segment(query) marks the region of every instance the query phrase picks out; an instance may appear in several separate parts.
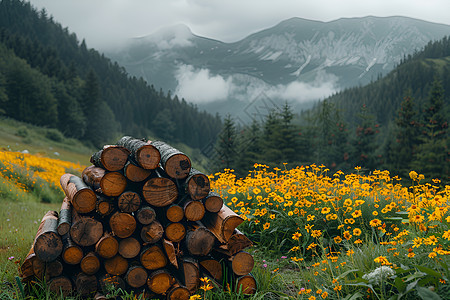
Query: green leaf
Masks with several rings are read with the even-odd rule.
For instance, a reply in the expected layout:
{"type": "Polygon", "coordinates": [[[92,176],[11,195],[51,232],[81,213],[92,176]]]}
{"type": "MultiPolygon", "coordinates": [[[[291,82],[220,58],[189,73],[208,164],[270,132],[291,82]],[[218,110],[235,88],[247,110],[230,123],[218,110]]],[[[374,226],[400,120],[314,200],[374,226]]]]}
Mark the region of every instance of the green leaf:
{"type": "Polygon", "coordinates": [[[439,295],[427,288],[417,286],[416,290],[420,298],[424,300],[440,300],[442,299],[439,295]]]}
{"type": "Polygon", "coordinates": [[[386,217],[383,219],[390,220],[399,221],[404,220],[404,218],[400,217],[386,217]]]}
{"type": "Polygon", "coordinates": [[[401,212],[396,212],[396,214],[403,215],[408,215],[409,213],[405,211],[399,211],[401,212]]]}
{"type": "Polygon", "coordinates": [[[346,296],[343,300],[355,300],[361,298],[362,298],[365,296],[359,292],[354,293],[356,294],[351,294],[346,296]]]}
{"type": "Polygon", "coordinates": [[[405,292],[405,294],[407,293],[415,287],[416,287],[419,280],[418,278],[417,280],[407,285],[405,292]]]}
{"type": "Polygon", "coordinates": [[[21,297],[20,299],[25,299],[25,296],[24,287],[23,287],[21,279],[17,276],[16,275],[15,279],[19,289],[21,297]]]}
{"type": "Polygon", "coordinates": [[[396,287],[398,291],[403,292],[404,292],[406,288],[406,284],[404,283],[400,277],[396,277],[394,281],[394,286],[396,287]]]}
{"type": "Polygon", "coordinates": [[[442,274],[439,273],[429,268],[423,266],[417,265],[415,265],[416,268],[421,271],[427,274],[438,278],[442,278],[442,274]]]}
{"type": "Polygon", "coordinates": [[[359,269],[351,269],[353,270],[349,270],[339,275],[336,279],[337,280],[339,280],[347,276],[348,274],[353,273],[359,271],[359,269]]]}

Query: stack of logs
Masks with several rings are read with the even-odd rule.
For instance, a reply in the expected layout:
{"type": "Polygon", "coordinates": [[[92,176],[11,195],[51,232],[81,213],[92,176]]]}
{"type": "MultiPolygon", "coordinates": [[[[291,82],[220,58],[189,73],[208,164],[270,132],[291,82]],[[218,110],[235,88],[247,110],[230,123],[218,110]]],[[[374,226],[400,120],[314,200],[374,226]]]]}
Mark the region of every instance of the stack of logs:
{"type": "Polygon", "coordinates": [[[82,178],[71,174],[62,175],[60,182],[66,196],[63,201],[60,212],[50,211],[43,217],[30,251],[21,267],[21,277],[25,283],[37,278],[46,280],[50,290],[65,296],[71,293],[103,299],[111,287],[134,292],[147,298],[188,299],[201,285],[200,278],[207,277],[213,286],[226,289],[230,288],[248,295],[256,292],[256,281],[250,273],[254,264],[253,256],[242,250],[251,245],[251,241],[236,228],[244,220],[226,206],[219,195],[211,191],[208,176],[191,167],[191,161],[186,155],[165,143],[157,141],[151,142],[124,136],[114,145],[108,145],[91,156],[91,165],[82,172],[82,178]]]}

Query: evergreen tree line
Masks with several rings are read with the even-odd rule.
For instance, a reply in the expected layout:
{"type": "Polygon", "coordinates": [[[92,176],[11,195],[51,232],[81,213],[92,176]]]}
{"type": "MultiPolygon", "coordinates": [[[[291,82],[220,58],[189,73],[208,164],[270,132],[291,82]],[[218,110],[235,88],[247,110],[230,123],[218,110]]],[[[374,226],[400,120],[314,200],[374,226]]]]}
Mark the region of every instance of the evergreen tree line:
{"type": "Polygon", "coordinates": [[[0,0],[0,114],[34,124],[58,129],[66,135],[100,145],[110,142],[119,134],[128,134],[136,136],[151,136],[171,142],[182,142],[190,146],[200,148],[215,138],[221,127],[221,120],[217,115],[213,116],[188,103],[183,99],[158,91],[141,78],[130,77],[124,69],[93,49],[88,49],[84,40],[80,43],[75,35],[48,16],[45,10],[38,11],[27,2],[18,0],[0,0]]]}
{"type": "Polygon", "coordinates": [[[305,165],[313,163],[318,165],[323,164],[333,173],[339,170],[347,172],[358,166],[367,172],[387,169],[393,174],[406,179],[411,169],[424,174],[427,179],[438,178],[444,183],[449,183],[450,152],[448,121],[449,120],[448,107],[441,81],[437,78],[433,83],[420,109],[415,99],[407,92],[393,121],[389,126],[381,126],[373,113],[364,104],[360,105],[355,121],[356,126],[351,126],[343,117],[342,110],[330,99],[323,100],[312,110],[296,115],[287,103],[281,111],[272,111],[263,122],[254,121],[251,125],[240,128],[230,115],[225,118],[223,127],[216,144],[217,155],[214,164],[217,171],[226,168],[234,169],[238,175],[245,176],[244,172],[252,169],[254,163],[260,163],[279,168],[283,163],[289,166],[305,165]]]}

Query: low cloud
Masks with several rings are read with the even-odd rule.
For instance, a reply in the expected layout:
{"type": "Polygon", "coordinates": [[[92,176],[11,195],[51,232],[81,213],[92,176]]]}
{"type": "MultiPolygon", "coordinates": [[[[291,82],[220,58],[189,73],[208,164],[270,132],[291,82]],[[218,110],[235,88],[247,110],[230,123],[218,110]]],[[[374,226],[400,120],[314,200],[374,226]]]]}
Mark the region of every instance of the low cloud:
{"type": "Polygon", "coordinates": [[[235,74],[226,78],[220,75],[212,75],[208,69],[197,69],[190,65],[181,65],[176,73],[176,77],[178,84],[176,90],[176,94],[190,102],[201,104],[229,99],[236,99],[241,101],[248,102],[258,97],[262,93],[274,100],[279,100],[297,103],[302,103],[325,98],[338,90],[337,83],[338,78],[335,75],[329,74],[324,71],[319,71],[312,82],[294,81],[285,85],[271,85],[261,80],[251,76],[235,74]]]}
{"type": "Polygon", "coordinates": [[[227,99],[228,98],[231,86],[231,78],[226,79],[219,75],[212,75],[208,69],[196,69],[190,65],[181,65],[176,73],[176,78],[178,82],[176,93],[178,96],[184,98],[188,101],[195,103],[204,103],[227,99]]]}
{"type": "Polygon", "coordinates": [[[308,101],[322,99],[330,96],[333,92],[337,91],[337,82],[338,78],[334,75],[323,72],[318,73],[314,81],[312,82],[307,82],[295,81],[290,83],[286,85],[278,85],[276,88],[272,89],[267,93],[269,96],[276,97],[283,99],[302,103],[308,101]]]}

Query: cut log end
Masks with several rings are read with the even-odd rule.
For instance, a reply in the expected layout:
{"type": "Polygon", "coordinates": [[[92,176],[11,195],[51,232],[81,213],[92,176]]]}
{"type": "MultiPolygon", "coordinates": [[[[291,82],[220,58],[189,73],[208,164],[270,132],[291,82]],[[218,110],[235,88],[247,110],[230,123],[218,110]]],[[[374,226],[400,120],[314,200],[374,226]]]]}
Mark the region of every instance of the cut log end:
{"type": "Polygon", "coordinates": [[[167,299],[170,300],[189,300],[190,298],[190,293],[189,289],[186,288],[188,287],[177,285],[179,286],[175,286],[167,292],[167,299]]]}
{"type": "Polygon", "coordinates": [[[142,168],[149,170],[152,170],[157,168],[159,164],[161,157],[160,153],[159,152],[154,146],[148,144],[143,146],[136,152],[136,157],[135,155],[136,160],[142,168]]]}
{"type": "Polygon", "coordinates": [[[130,237],[129,238],[123,239],[119,242],[119,247],[118,251],[121,256],[127,259],[130,259],[136,257],[139,253],[141,249],[141,244],[136,238],[130,237]]]}
{"type": "Polygon", "coordinates": [[[217,194],[215,195],[210,193],[210,197],[209,195],[203,202],[207,211],[213,213],[218,213],[221,209],[223,205],[223,199],[218,195],[217,194]]]}
{"type": "Polygon", "coordinates": [[[34,246],[34,250],[38,258],[45,262],[49,262],[54,260],[62,253],[63,247],[62,241],[60,236],[55,232],[47,232],[38,236],[35,241],[34,246]]]}
{"type": "Polygon", "coordinates": [[[105,173],[105,174],[100,182],[100,186],[101,190],[102,193],[107,196],[114,197],[118,196],[123,193],[126,187],[127,183],[126,179],[121,173],[117,172],[107,172],[109,173],[105,173]]]}
{"type": "Polygon", "coordinates": [[[175,281],[172,275],[166,270],[158,270],[151,273],[148,278],[147,283],[148,286],[151,291],[157,294],[162,294],[166,293],[175,282],[175,281]]]}
{"type": "Polygon", "coordinates": [[[125,167],[124,172],[124,174],[128,180],[135,182],[141,182],[148,178],[151,175],[152,171],[140,167],[130,162],[128,162],[125,167]]]}
{"type": "Polygon", "coordinates": [[[64,297],[64,298],[70,295],[73,289],[72,283],[70,279],[64,276],[60,276],[55,278],[54,278],[49,281],[48,286],[49,291],[57,295],[64,297]]]}
{"type": "Polygon", "coordinates": [[[164,166],[164,169],[167,174],[172,178],[179,179],[184,179],[188,177],[190,172],[191,167],[191,163],[190,159],[184,154],[180,153],[172,156],[168,159],[164,166]]]}
{"type": "Polygon", "coordinates": [[[192,221],[199,221],[204,217],[205,213],[205,208],[202,202],[201,201],[197,201],[191,200],[193,201],[187,201],[184,206],[184,214],[187,220],[192,221]]]}
{"type": "Polygon", "coordinates": [[[118,201],[118,205],[119,209],[123,212],[130,213],[134,212],[138,210],[141,204],[141,199],[139,195],[135,192],[131,191],[125,191],[119,196],[118,201]]]}
{"type": "Polygon", "coordinates": [[[238,278],[236,284],[236,292],[240,291],[244,294],[248,295],[252,295],[256,293],[257,288],[257,284],[255,278],[250,274],[249,274],[238,278]]]}
{"type": "Polygon", "coordinates": [[[111,275],[122,275],[126,273],[128,269],[129,265],[127,260],[121,256],[117,255],[112,258],[104,260],[104,266],[107,273],[111,275]]]}
{"type": "Polygon", "coordinates": [[[153,245],[146,249],[141,252],[140,259],[142,266],[149,270],[154,270],[162,268],[166,266],[167,264],[167,259],[160,247],[156,245],[153,245]]]}
{"type": "Polygon", "coordinates": [[[72,240],[76,243],[81,246],[90,246],[96,244],[99,240],[103,234],[103,227],[102,223],[92,218],[86,217],[81,217],[75,222],[74,222],[70,230],[70,235],[72,240]]]}
{"type": "Polygon", "coordinates": [[[247,252],[243,251],[236,253],[232,258],[232,269],[235,274],[240,276],[245,275],[251,272],[254,266],[254,260],[252,255],[247,252]]]}
{"type": "Polygon", "coordinates": [[[179,222],[184,218],[184,210],[181,206],[174,204],[167,208],[166,212],[166,216],[169,221],[174,223],[179,222]]]}
{"type": "Polygon", "coordinates": [[[178,191],[176,186],[174,182],[168,178],[156,177],[158,178],[153,178],[149,180],[144,184],[142,192],[144,199],[151,205],[158,207],[163,207],[171,204],[177,199],[178,195],[178,191]]]}
{"type": "Polygon", "coordinates": [[[111,258],[115,256],[117,254],[119,246],[119,243],[115,237],[110,234],[107,233],[103,235],[103,236],[96,244],[95,246],[95,250],[98,255],[103,258],[111,258]]]}
{"type": "Polygon", "coordinates": [[[129,285],[134,288],[139,288],[145,285],[146,284],[148,275],[146,269],[141,266],[133,266],[128,270],[125,276],[125,280],[128,284],[129,285]]]}
{"type": "Polygon", "coordinates": [[[112,215],[109,221],[110,227],[114,234],[120,238],[126,238],[131,236],[135,230],[136,228],[136,220],[131,214],[125,213],[116,212],[116,213],[112,215]]]}
{"type": "Polygon", "coordinates": [[[188,179],[187,188],[189,194],[193,200],[200,200],[208,196],[208,195],[210,191],[210,183],[208,178],[205,174],[200,173],[196,174],[195,174],[188,179]]]}

